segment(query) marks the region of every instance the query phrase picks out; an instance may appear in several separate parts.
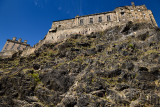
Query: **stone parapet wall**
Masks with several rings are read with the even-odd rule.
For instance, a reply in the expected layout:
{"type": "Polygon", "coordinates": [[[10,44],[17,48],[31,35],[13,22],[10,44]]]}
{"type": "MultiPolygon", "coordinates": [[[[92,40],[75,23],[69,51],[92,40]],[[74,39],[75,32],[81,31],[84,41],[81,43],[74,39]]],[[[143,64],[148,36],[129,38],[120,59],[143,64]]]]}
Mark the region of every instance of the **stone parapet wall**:
{"type": "Polygon", "coordinates": [[[17,52],[13,50],[11,51],[0,52],[0,57],[3,58],[11,58],[13,55],[14,54],[17,52]]]}
{"type": "Polygon", "coordinates": [[[66,40],[71,34],[81,34],[85,35],[90,34],[93,32],[104,31],[105,29],[119,25],[119,23],[113,21],[113,22],[104,23],[94,24],[90,24],[81,26],[75,27],[71,29],[59,30],[56,32],[55,33],[49,32],[48,33],[45,39],[45,40],[47,43],[51,42],[49,43],[54,43],[60,41],[66,40]]]}
{"type": "Polygon", "coordinates": [[[21,55],[23,57],[27,56],[33,53],[35,53],[33,52],[37,49],[35,48],[30,47],[25,49],[24,49],[21,55]]]}

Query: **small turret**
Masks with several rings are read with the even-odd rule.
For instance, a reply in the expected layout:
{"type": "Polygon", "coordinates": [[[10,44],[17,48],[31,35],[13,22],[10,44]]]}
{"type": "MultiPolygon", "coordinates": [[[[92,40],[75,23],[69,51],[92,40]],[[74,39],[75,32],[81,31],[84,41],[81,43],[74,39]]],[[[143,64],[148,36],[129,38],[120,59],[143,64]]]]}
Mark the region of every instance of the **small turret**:
{"type": "Polygon", "coordinates": [[[24,44],[27,44],[27,40],[24,40],[24,44]]]}
{"type": "Polygon", "coordinates": [[[22,39],[21,38],[17,41],[21,43],[22,39]]]}
{"type": "Polygon", "coordinates": [[[132,6],[135,7],[135,3],[133,2],[131,2],[132,6]]]}
{"type": "Polygon", "coordinates": [[[14,38],[11,40],[16,41],[16,37],[12,37],[14,38]]]}

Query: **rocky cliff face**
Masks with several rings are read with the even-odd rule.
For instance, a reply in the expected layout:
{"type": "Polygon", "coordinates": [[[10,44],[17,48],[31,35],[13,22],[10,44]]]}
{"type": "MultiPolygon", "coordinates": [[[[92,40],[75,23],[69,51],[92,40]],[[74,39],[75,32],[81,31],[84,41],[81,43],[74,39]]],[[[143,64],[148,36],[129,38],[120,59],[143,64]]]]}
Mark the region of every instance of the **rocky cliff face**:
{"type": "Polygon", "coordinates": [[[131,106],[132,107],[153,106],[157,107],[160,106],[160,41],[160,28],[155,28],[150,25],[143,23],[136,24],[128,23],[127,25],[105,30],[104,32],[97,32],[87,36],[79,35],[72,35],[72,37],[66,41],[53,44],[44,45],[33,54],[25,58],[19,57],[20,53],[15,54],[13,58],[10,59],[0,60],[0,107],[6,107],[10,106],[17,107],[57,107],[106,107],[110,106],[115,107],[131,106]]]}

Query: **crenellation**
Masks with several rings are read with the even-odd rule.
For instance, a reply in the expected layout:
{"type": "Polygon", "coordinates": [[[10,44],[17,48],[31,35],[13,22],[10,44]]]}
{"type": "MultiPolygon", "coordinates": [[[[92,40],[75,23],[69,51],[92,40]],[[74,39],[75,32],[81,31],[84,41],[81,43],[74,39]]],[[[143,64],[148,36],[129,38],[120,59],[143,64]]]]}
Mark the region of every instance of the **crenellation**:
{"type": "Polygon", "coordinates": [[[11,40],[16,41],[16,37],[12,37],[14,38],[11,40]]]}
{"type": "Polygon", "coordinates": [[[24,40],[24,44],[27,44],[27,40],[24,40]]]}
{"type": "Polygon", "coordinates": [[[17,42],[16,37],[12,37],[14,38],[12,40],[8,39],[5,44],[1,52],[0,51],[1,55],[0,56],[5,58],[10,57],[16,52],[21,51],[19,50],[23,51],[26,47],[31,47],[29,46],[31,45],[27,44],[27,40],[26,39],[23,43],[21,37],[17,42]]]}
{"type": "Polygon", "coordinates": [[[135,8],[135,3],[133,2],[131,2],[133,8],[134,6],[135,8]]]}
{"type": "Polygon", "coordinates": [[[18,41],[20,44],[22,40],[20,37],[18,41]]]}

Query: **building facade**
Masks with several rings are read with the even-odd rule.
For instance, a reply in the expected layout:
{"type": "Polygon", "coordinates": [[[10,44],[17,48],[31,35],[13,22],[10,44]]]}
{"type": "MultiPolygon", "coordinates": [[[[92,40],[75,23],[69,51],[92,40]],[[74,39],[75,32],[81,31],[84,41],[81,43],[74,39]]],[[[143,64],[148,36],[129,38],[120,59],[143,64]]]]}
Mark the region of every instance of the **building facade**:
{"type": "MultiPolygon", "coordinates": [[[[133,5],[129,6],[125,6],[116,8],[115,10],[110,12],[106,12],[88,15],[82,16],[76,16],[75,18],[66,20],[56,21],[52,23],[52,26],[48,33],[45,37],[45,43],[51,43],[61,41],[67,39],[70,34],[83,34],[85,35],[94,32],[102,31],[108,28],[113,27],[118,25],[122,25],[127,23],[127,22],[131,21],[134,23],[140,23],[144,22],[145,23],[149,23],[153,25],[153,26],[157,26],[157,24],[155,20],[151,10],[148,10],[146,6],[144,5],[139,6],[135,6],[134,2],[130,3],[133,5]]],[[[43,42],[44,44],[44,41],[43,42]]]]}
{"type": "Polygon", "coordinates": [[[27,40],[23,40],[25,41],[23,43],[21,38],[18,40],[16,40],[16,36],[15,38],[14,36],[12,40],[8,39],[5,44],[1,52],[0,51],[0,56],[4,57],[5,58],[11,57],[13,54],[19,51],[23,51],[25,48],[30,47],[30,46],[31,45],[27,44],[27,40]]]}

